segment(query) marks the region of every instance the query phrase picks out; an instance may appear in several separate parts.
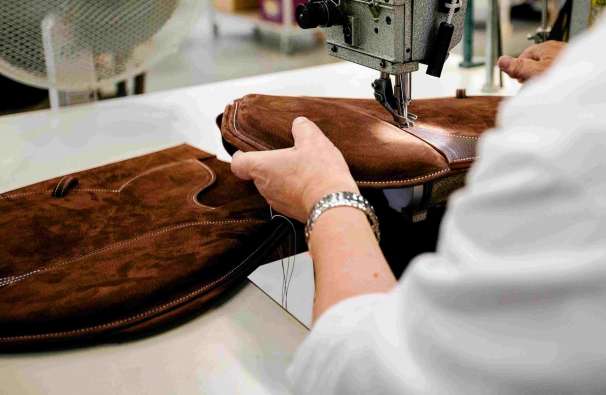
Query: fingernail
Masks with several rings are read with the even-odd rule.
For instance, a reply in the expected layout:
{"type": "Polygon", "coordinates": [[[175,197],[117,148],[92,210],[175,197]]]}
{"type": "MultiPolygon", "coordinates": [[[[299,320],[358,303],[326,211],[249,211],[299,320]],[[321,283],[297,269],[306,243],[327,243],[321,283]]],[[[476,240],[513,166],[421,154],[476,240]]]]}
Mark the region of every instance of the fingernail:
{"type": "Polygon", "coordinates": [[[298,124],[300,124],[308,122],[308,119],[306,117],[300,116],[301,117],[297,117],[293,122],[293,125],[298,124]]]}

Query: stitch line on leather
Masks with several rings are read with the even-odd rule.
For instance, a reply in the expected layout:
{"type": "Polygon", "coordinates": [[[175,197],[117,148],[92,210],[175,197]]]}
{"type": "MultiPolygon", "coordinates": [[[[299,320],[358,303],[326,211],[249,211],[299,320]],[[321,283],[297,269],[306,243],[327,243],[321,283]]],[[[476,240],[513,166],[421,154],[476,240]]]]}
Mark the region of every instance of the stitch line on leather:
{"type": "Polygon", "coordinates": [[[264,143],[257,140],[240,132],[237,125],[237,116],[239,108],[239,101],[235,101],[234,106],[233,123],[234,131],[238,138],[246,142],[254,147],[257,145],[257,148],[262,148],[268,150],[273,149],[264,143]]]}
{"type": "MultiPolygon", "coordinates": [[[[72,192],[89,192],[112,193],[121,193],[126,187],[129,184],[141,177],[162,169],[171,167],[188,162],[195,162],[200,164],[209,174],[213,183],[216,177],[210,168],[196,159],[189,159],[185,160],[174,162],[154,167],[143,172],[131,178],[121,185],[118,189],[98,188],[74,188],[72,192]]],[[[14,198],[23,197],[38,194],[43,194],[53,192],[57,187],[55,189],[51,189],[17,193],[0,194],[0,198],[7,200],[14,198]]],[[[67,175],[61,178],[57,185],[67,176],[67,175]]]]}
{"type": "MultiPolygon", "coordinates": [[[[450,171],[450,169],[444,169],[424,176],[418,177],[377,181],[355,180],[356,183],[363,185],[385,185],[399,183],[409,183],[426,180],[427,179],[433,178],[446,173],[450,171]]],[[[240,138],[244,140],[250,140],[254,143],[262,145],[251,138],[242,134],[238,129],[237,124],[237,115],[239,106],[239,102],[236,101],[234,105],[233,125],[235,133],[240,138]]],[[[269,146],[265,149],[271,149],[269,146]]],[[[418,137],[413,135],[414,137],[418,137]]]]}
{"type": "Polygon", "coordinates": [[[205,209],[212,210],[216,210],[217,208],[200,203],[196,198],[196,196],[202,191],[198,189],[201,187],[195,187],[189,194],[189,198],[194,205],[205,209]]]}
{"type": "Polygon", "coordinates": [[[214,172],[206,165],[198,160],[195,161],[207,171],[211,177],[209,181],[192,189],[192,191],[188,193],[188,198],[197,206],[207,209],[215,211],[216,207],[208,206],[201,203],[197,201],[196,196],[203,191],[214,184],[216,181],[216,176],[214,172]]]}
{"type": "Polygon", "coordinates": [[[57,183],[55,187],[52,192],[53,195],[56,195],[58,193],[58,189],[61,185],[63,181],[66,177],[69,177],[66,175],[62,177],[61,177],[59,181],[57,183]]]}
{"type": "MultiPolygon", "coordinates": [[[[470,140],[477,141],[481,138],[478,136],[473,136],[459,135],[443,131],[443,129],[439,129],[440,131],[439,133],[435,133],[441,136],[446,136],[470,140]]],[[[406,130],[407,132],[407,128],[402,130],[406,130]]]]}
{"type": "Polygon", "coordinates": [[[116,190],[107,189],[99,188],[76,188],[75,187],[74,192],[89,192],[108,193],[120,193],[120,191],[116,190]]]}
{"type": "MultiPolygon", "coordinates": [[[[404,181],[409,182],[425,181],[447,173],[450,172],[450,169],[444,169],[429,174],[424,176],[417,177],[404,180],[404,181]]],[[[364,185],[375,184],[379,185],[392,184],[398,182],[402,182],[402,180],[392,180],[374,181],[354,180],[359,184],[366,184],[364,185]]]]}
{"type": "MultiPolygon", "coordinates": [[[[439,127],[439,133],[436,133],[442,136],[448,136],[457,138],[473,140],[476,141],[481,138],[478,136],[473,136],[461,135],[447,132],[443,129],[439,127]]],[[[390,122],[384,120],[370,113],[364,112],[364,116],[365,115],[375,119],[381,122],[384,122],[401,130],[407,131],[411,128],[402,128],[390,122]]],[[[342,103],[341,106],[347,107],[351,108],[352,106],[347,103],[342,103]]],[[[432,129],[428,126],[423,126],[421,121],[420,126],[422,127],[432,129]]],[[[329,101],[324,98],[320,98],[321,101],[329,101]]],[[[357,99],[363,101],[368,99],[357,99]]],[[[330,102],[328,104],[334,105],[334,103],[330,102]]]]}
{"type": "Polygon", "coordinates": [[[149,232],[139,236],[130,239],[117,242],[92,251],[83,255],[78,256],[43,267],[24,273],[0,278],[0,288],[7,286],[12,285],[35,275],[51,271],[63,266],[82,260],[89,258],[95,255],[113,250],[139,242],[143,240],[156,237],[173,231],[195,226],[210,225],[218,225],[261,222],[266,221],[255,219],[228,219],[230,220],[210,221],[198,221],[175,225],[149,232]]]}
{"type": "Polygon", "coordinates": [[[461,158],[453,160],[452,159],[452,163],[463,162],[468,161],[475,160],[479,157],[478,156],[475,156],[471,157],[461,158]]]}
{"type": "Polygon", "coordinates": [[[187,159],[185,160],[177,161],[153,167],[142,172],[124,182],[119,188],[115,189],[94,188],[90,188],[76,189],[75,190],[90,192],[101,192],[116,193],[120,193],[130,184],[139,178],[143,177],[150,174],[160,170],[173,167],[184,163],[193,162],[200,164],[208,173],[210,176],[213,183],[215,178],[214,173],[205,165],[196,159],[187,159]]]}
{"type": "Polygon", "coordinates": [[[33,335],[0,337],[0,343],[4,342],[19,341],[50,338],[58,338],[105,329],[111,329],[126,324],[138,321],[162,312],[190,300],[203,293],[207,290],[224,281],[248,262],[248,260],[258,252],[261,246],[258,246],[255,250],[238,264],[222,276],[215,280],[181,297],[172,300],[164,304],[137,314],[118,320],[107,323],[68,331],[56,332],[33,335]]]}
{"type": "MultiPolygon", "coordinates": [[[[430,135],[442,136],[442,133],[435,133],[433,130],[424,128],[407,128],[409,129],[402,128],[402,130],[423,142],[428,145],[444,157],[448,163],[458,163],[467,161],[475,159],[477,157],[469,157],[449,159],[449,155],[447,153],[448,150],[446,150],[437,143],[433,141],[429,137],[422,135],[425,133],[430,135]]],[[[474,142],[474,147],[475,149],[475,140],[474,142]]]]}
{"type": "Polygon", "coordinates": [[[0,194],[0,198],[1,198],[5,200],[9,200],[16,197],[23,197],[36,194],[44,194],[48,193],[53,192],[53,189],[46,189],[48,190],[36,191],[24,192],[10,193],[0,194]]]}
{"type": "MultiPolygon", "coordinates": [[[[200,163],[197,159],[188,159],[186,160],[178,161],[156,166],[140,173],[128,180],[119,187],[116,192],[120,193],[131,183],[138,179],[154,172],[179,165],[185,163],[194,161],[200,163]]],[[[210,171],[211,178],[212,180],[213,175],[210,171]]],[[[208,168],[204,167],[207,172],[208,168]]]]}

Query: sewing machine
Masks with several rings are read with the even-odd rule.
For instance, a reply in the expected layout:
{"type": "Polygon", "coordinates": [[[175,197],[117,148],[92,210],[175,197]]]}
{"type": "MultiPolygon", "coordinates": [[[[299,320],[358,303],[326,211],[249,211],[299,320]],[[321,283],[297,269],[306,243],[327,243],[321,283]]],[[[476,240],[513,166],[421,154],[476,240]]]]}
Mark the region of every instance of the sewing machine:
{"type": "Polygon", "coordinates": [[[378,70],[381,76],[372,83],[375,98],[391,113],[398,124],[404,127],[413,126],[416,116],[408,112],[408,106],[411,100],[411,73],[419,69],[419,63],[427,64],[427,74],[439,77],[450,50],[460,41],[462,34],[466,0],[309,0],[306,4],[297,6],[296,19],[299,26],[305,29],[322,27],[326,35],[328,52],[336,57],[378,70]]]}

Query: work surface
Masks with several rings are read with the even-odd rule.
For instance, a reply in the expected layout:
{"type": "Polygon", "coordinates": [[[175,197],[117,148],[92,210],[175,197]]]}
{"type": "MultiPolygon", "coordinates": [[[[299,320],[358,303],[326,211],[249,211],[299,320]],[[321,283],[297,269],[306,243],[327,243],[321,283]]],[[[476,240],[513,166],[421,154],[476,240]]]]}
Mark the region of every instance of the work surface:
{"type": "MultiPolygon", "coordinates": [[[[116,394],[283,393],[287,392],[285,369],[308,330],[253,284],[249,283],[227,301],[186,324],[163,334],[134,342],[59,352],[0,356],[0,394],[116,394]]],[[[185,142],[225,158],[214,119],[231,100],[249,93],[353,97],[371,97],[370,83],[376,76],[375,72],[356,65],[344,63],[189,88],[74,107],[57,112],[45,111],[0,118],[0,193],[56,176],[128,158],[185,142]]],[[[418,72],[413,75],[413,98],[453,95],[456,88],[467,87],[469,95],[479,93],[484,80],[482,69],[461,70],[456,67],[458,60],[454,57],[448,62],[442,79],[435,79],[418,72]]],[[[306,257],[299,257],[289,299],[289,311],[308,325],[310,318],[313,288],[311,268],[306,257]]],[[[275,299],[279,299],[282,283],[279,263],[263,267],[250,278],[275,299]]],[[[511,84],[505,92],[515,92],[518,86],[511,84]]]]}

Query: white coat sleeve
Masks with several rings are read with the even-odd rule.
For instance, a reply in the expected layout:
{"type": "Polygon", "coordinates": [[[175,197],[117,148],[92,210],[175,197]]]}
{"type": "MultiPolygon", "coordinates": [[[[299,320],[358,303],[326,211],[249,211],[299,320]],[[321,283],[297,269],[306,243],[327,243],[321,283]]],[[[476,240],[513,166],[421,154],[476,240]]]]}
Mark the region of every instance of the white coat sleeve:
{"type": "Polygon", "coordinates": [[[297,353],[289,372],[296,394],[388,394],[429,393],[454,394],[497,393],[606,393],[606,347],[603,339],[606,332],[606,149],[606,54],[602,49],[606,26],[603,22],[597,30],[570,48],[557,66],[506,104],[501,113],[499,128],[486,134],[479,147],[480,158],[468,176],[468,186],[453,197],[441,230],[438,252],[417,257],[391,293],[361,296],[340,302],[322,315],[297,353]]]}

